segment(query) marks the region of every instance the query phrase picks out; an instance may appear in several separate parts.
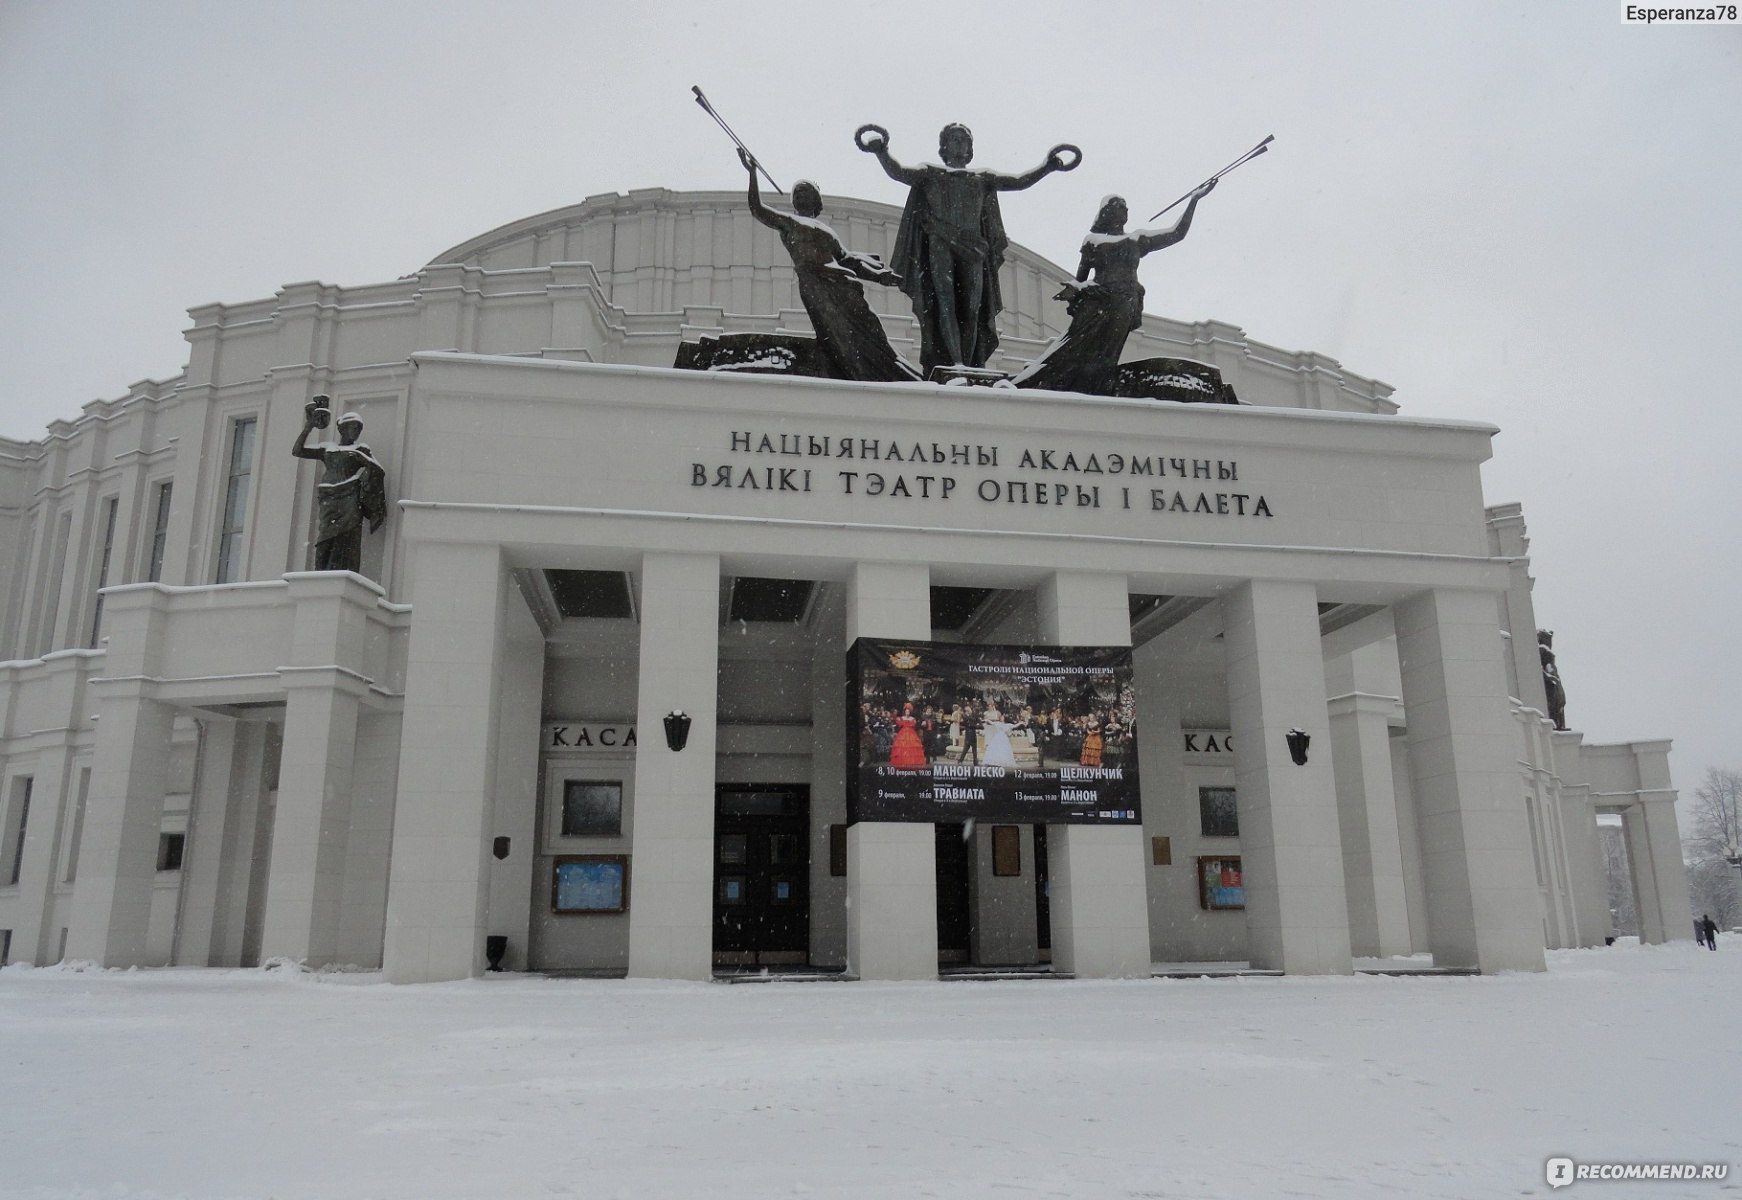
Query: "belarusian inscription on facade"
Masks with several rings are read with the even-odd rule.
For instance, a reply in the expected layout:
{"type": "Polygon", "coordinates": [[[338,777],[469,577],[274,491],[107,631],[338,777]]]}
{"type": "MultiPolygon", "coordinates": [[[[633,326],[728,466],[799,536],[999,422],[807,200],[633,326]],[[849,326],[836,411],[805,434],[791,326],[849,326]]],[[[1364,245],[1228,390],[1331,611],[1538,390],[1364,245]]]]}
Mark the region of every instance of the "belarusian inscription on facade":
{"type": "Polygon", "coordinates": [[[690,487],[811,494],[821,492],[876,498],[951,501],[959,492],[989,503],[1268,518],[1275,515],[1265,494],[1199,485],[1240,483],[1240,464],[1235,459],[1187,457],[1162,453],[1101,452],[1072,447],[1021,446],[887,439],[877,437],[732,431],[729,454],[949,467],[1027,472],[1177,481],[1170,486],[1100,482],[1062,482],[1003,476],[813,467],[742,466],[735,463],[690,462],[690,487]]]}

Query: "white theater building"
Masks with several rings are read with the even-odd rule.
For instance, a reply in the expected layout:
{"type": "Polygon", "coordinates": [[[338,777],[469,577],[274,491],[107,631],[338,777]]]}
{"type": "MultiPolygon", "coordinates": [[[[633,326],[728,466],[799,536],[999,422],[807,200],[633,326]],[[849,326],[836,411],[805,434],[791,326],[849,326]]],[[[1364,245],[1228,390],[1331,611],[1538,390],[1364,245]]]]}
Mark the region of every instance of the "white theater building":
{"type": "MultiPolygon", "coordinates": [[[[651,190],[596,197],[465,241],[403,279],[354,288],[299,282],[262,301],[193,308],[186,368],[0,448],[0,926],[10,962],[237,966],[281,958],[380,969],[394,982],[460,979],[485,970],[487,938],[506,937],[506,968],[707,979],[719,968],[806,966],[875,979],[933,977],[944,963],[1130,977],[1167,962],[1239,961],[1292,973],[1348,973],[1355,959],[1429,952],[1441,968],[1541,970],[1545,947],[1600,945],[1609,933],[1596,815],[1622,815],[1646,941],[1686,936],[1687,903],[1664,740],[1593,746],[1547,722],[1521,514],[1484,501],[1479,475],[1494,428],[1398,413],[1388,388],[1323,357],[1258,344],[1231,325],[1147,318],[1125,356],[1192,359],[1219,369],[1241,404],[1189,404],[925,383],[882,384],[672,368],[681,344],[725,333],[809,330],[785,254],[736,193],[651,190]],[[1142,825],[846,824],[846,648],[857,638],[1134,648],[1142,825]],[[290,454],[314,394],[357,414],[388,479],[389,521],[365,541],[363,574],[308,572],[316,465],[290,454]],[[669,749],[663,719],[680,710],[693,722],[683,750],[669,749]],[[1311,736],[1306,764],[1293,762],[1285,738],[1296,727],[1311,736]]],[[[1055,265],[1013,246],[1004,269],[999,367],[1014,369],[1064,328],[1055,265]]],[[[831,198],[824,213],[850,247],[888,254],[898,209],[831,198]]],[[[868,287],[896,348],[918,361],[907,298],[868,287]]]]}

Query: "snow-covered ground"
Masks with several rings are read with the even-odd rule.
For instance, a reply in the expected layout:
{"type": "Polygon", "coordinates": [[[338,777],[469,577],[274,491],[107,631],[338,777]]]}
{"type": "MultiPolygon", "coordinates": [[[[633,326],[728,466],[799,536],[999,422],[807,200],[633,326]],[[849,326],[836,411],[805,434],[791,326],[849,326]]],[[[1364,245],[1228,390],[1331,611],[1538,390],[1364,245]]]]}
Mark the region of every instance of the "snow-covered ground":
{"type": "Polygon", "coordinates": [[[370,975],[259,971],[4,969],[0,978],[0,1196],[47,1197],[759,1197],[1488,1197],[1544,1194],[1547,1158],[1734,1163],[1725,1182],[1579,1182],[1567,1196],[1722,1196],[1742,1190],[1742,936],[1726,935],[1717,954],[1689,944],[1553,953],[1548,974],[1483,977],[771,984],[745,986],[503,977],[457,984],[395,988],[370,975]]]}

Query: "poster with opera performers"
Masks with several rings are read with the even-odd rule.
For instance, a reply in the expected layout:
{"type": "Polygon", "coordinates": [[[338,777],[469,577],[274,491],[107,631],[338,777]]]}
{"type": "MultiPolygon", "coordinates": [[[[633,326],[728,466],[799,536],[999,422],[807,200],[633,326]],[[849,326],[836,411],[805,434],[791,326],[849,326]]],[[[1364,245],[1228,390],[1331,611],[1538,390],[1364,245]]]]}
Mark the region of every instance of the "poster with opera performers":
{"type": "Polygon", "coordinates": [[[1132,654],[1129,647],[1055,647],[902,642],[861,638],[848,650],[848,821],[990,821],[1028,823],[1140,823],[1132,654]]]}

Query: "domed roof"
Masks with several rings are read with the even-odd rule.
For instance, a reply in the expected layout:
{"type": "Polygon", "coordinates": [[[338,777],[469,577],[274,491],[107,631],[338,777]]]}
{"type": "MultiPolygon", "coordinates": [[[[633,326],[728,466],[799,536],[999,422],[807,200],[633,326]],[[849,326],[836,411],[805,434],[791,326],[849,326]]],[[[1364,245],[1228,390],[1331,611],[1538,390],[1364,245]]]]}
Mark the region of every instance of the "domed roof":
{"type": "MultiPolygon", "coordinates": [[[[692,306],[718,308],[731,313],[770,313],[801,307],[789,260],[775,233],[753,219],[744,191],[679,191],[653,188],[591,196],[579,203],[513,221],[454,246],[431,260],[430,265],[460,264],[486,271],[541,269],[559,262],[592,263],[610,302],[630,312],[676,312],[692,306]]],[[[1051,298],[1071,272],[1014,243],[1007,250],[1001,278],[1005,307],[999,327],[1007,335],[1044,341],[1061,333],[1065,322],[1063,306],[1051,298]]],[[[822,215],[850,249],[890,259],[902,213],[899,206],[828,194],[822,215]]],[[[907,299],[892,289],[871,287],[866,294],[875,311],[898,317],[911,311],[907,299]]]]}

